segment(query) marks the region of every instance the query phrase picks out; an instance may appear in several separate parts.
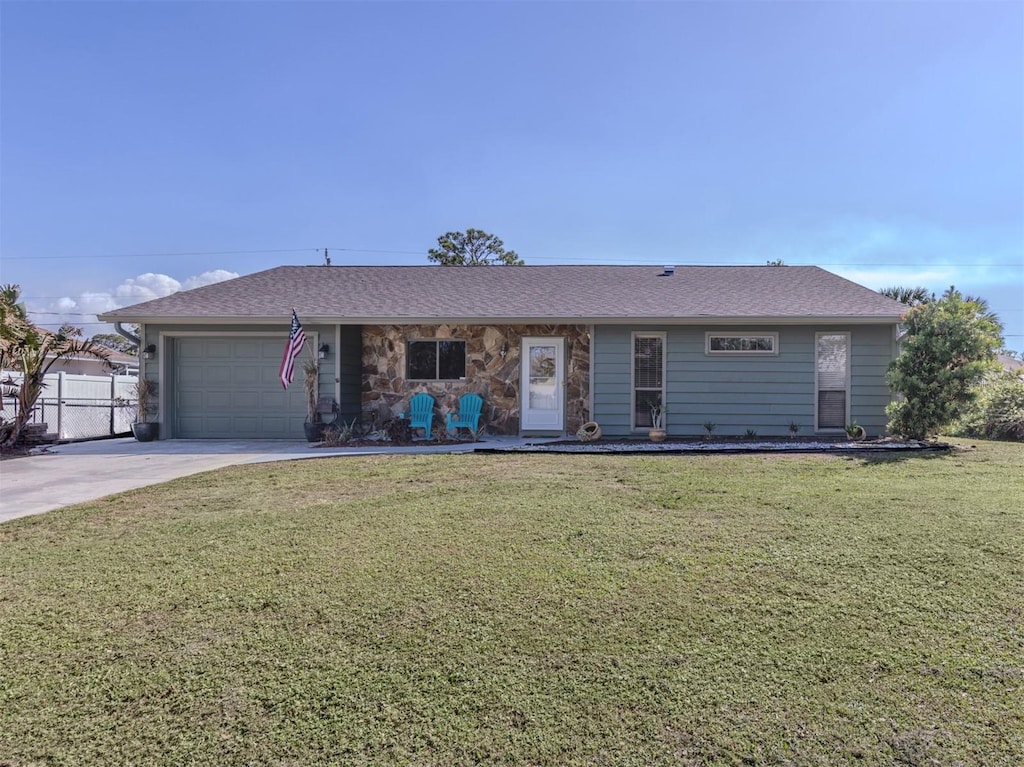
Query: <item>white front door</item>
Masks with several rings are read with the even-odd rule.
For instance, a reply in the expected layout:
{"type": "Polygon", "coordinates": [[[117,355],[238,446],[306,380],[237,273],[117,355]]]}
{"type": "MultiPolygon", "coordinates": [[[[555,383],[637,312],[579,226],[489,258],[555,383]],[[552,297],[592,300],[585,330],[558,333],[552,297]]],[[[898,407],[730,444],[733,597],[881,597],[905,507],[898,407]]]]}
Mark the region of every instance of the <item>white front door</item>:
{"type": "Polygon", "coordinates": [[[535,337],[522,339],[521,431],[564,431],[565,391],[565,380],[564,339],[560,337],[535,337]]]}

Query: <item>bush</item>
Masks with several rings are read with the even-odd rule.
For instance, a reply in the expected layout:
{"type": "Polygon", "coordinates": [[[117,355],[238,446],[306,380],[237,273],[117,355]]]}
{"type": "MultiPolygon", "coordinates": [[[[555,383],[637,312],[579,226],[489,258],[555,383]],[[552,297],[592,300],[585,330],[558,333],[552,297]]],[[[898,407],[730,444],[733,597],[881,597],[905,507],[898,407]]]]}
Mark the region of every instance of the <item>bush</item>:
{"type": "Polygon", "coordinates": [[[977,399],[961,418],[954,423],[952,433],[957,436],[980,437],[1005,440],[1024,441],[1024,379],[1007,372],[979,386],[977,399]]]}
{"type": "Polygon", "coordinates": [[[914,306],[904,317],[906,332],[902,353],[891,363],[887,372],[887,383],[905,399],[890,404],[886,411],[889,418],[888,431],[894,435],[920,439],[929,437],[970,407],[976,393],[976,388],[991,372],[996,351],[1002,342],[1001,325],[982,299],[965,298],[952,287],[938,300],[914,306]]]}
{"type": "Polygon", "coordinates": [[[411,420],[407,418],[394,418],[386,422],[384,428],[387,434],[389,441],[397,445],[411,444],[413,441],[413,432],[411,426],[411,420]]]}

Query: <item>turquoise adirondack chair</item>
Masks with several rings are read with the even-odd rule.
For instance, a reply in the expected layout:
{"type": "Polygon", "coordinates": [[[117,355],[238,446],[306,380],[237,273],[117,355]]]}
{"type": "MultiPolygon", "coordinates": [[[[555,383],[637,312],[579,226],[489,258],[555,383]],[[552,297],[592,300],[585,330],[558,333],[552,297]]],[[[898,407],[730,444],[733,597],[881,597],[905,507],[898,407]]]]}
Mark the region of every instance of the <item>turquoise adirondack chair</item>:
{"type": "Polygon", "coordinates": [[[409,404],[409,411],[400,414],[400,418],[409,418],[412,429],[423,428],[425,433],[425,437],[429,439],[432,433],[432,424],[435,400],[432,396],[424,392],[420,392],[412,397],[409,404]]]}
{"type": "Polygon", "coordinates": [[[459,399],[458,413],[448,413],[446,428],[449,433],[454,433],[460,428],[464,428],[474,432],[478,429],[483,400],[479,395],[472,393],[466,393],[459,399]]]}

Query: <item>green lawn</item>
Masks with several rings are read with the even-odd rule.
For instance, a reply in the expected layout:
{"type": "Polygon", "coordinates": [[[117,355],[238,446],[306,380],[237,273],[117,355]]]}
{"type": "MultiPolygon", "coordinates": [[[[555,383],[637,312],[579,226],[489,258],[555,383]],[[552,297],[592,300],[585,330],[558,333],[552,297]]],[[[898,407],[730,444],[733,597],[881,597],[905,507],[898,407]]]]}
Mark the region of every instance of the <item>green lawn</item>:
{"type": "Polygon", "coordinates": [[[1024,445],[977,442],[977,450],[879,460],[811,456],[417,456],[333,459],[246,466],[205,474],[0,526],[0,765],[472,765],[1020,765],[1024,751],[1024,445]]]}

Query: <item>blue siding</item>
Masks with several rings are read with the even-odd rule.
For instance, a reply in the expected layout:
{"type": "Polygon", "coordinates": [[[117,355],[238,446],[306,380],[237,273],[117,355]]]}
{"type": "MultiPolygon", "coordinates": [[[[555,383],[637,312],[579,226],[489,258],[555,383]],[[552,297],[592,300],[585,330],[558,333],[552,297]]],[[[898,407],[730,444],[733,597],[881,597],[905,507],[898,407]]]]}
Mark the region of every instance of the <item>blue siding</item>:
{"type": "Polygon", "coordinates": [[[799,423],[801,436],[814,433],[815,385],[814,353],[816,332],[850,332],[851,342],[851,416],[873,436],[883,432],[886,420],[884,410],[891,397],[883,376],[893,353],[893,326],[768,326],[761,328],[745,327],[739,330],[779,333],[779,355],[705,355],[705,331],[730,330],[721,326],[596,326],[594,332],[594,376],[593,417],[609,436],[627,436],[630,432],[631,339],[633,331],[666,333],[667,401],[667,428],[672,435],[702,435],[704,421],[714,421],[717,436],[741,436],[750,428],[762,436],[788,436],[790,422],[799,423]]]}
{"type": "Polygon", "coordinates": [[[886,370],[895,353],[894,327],[890,326],[852,328],[851,379],[852,398],[851,403],[851,419],[857,421],[872,436],[884,434],[887,419],[884,408],[892,401],[893,396],[885,381],[886,370]]]}

